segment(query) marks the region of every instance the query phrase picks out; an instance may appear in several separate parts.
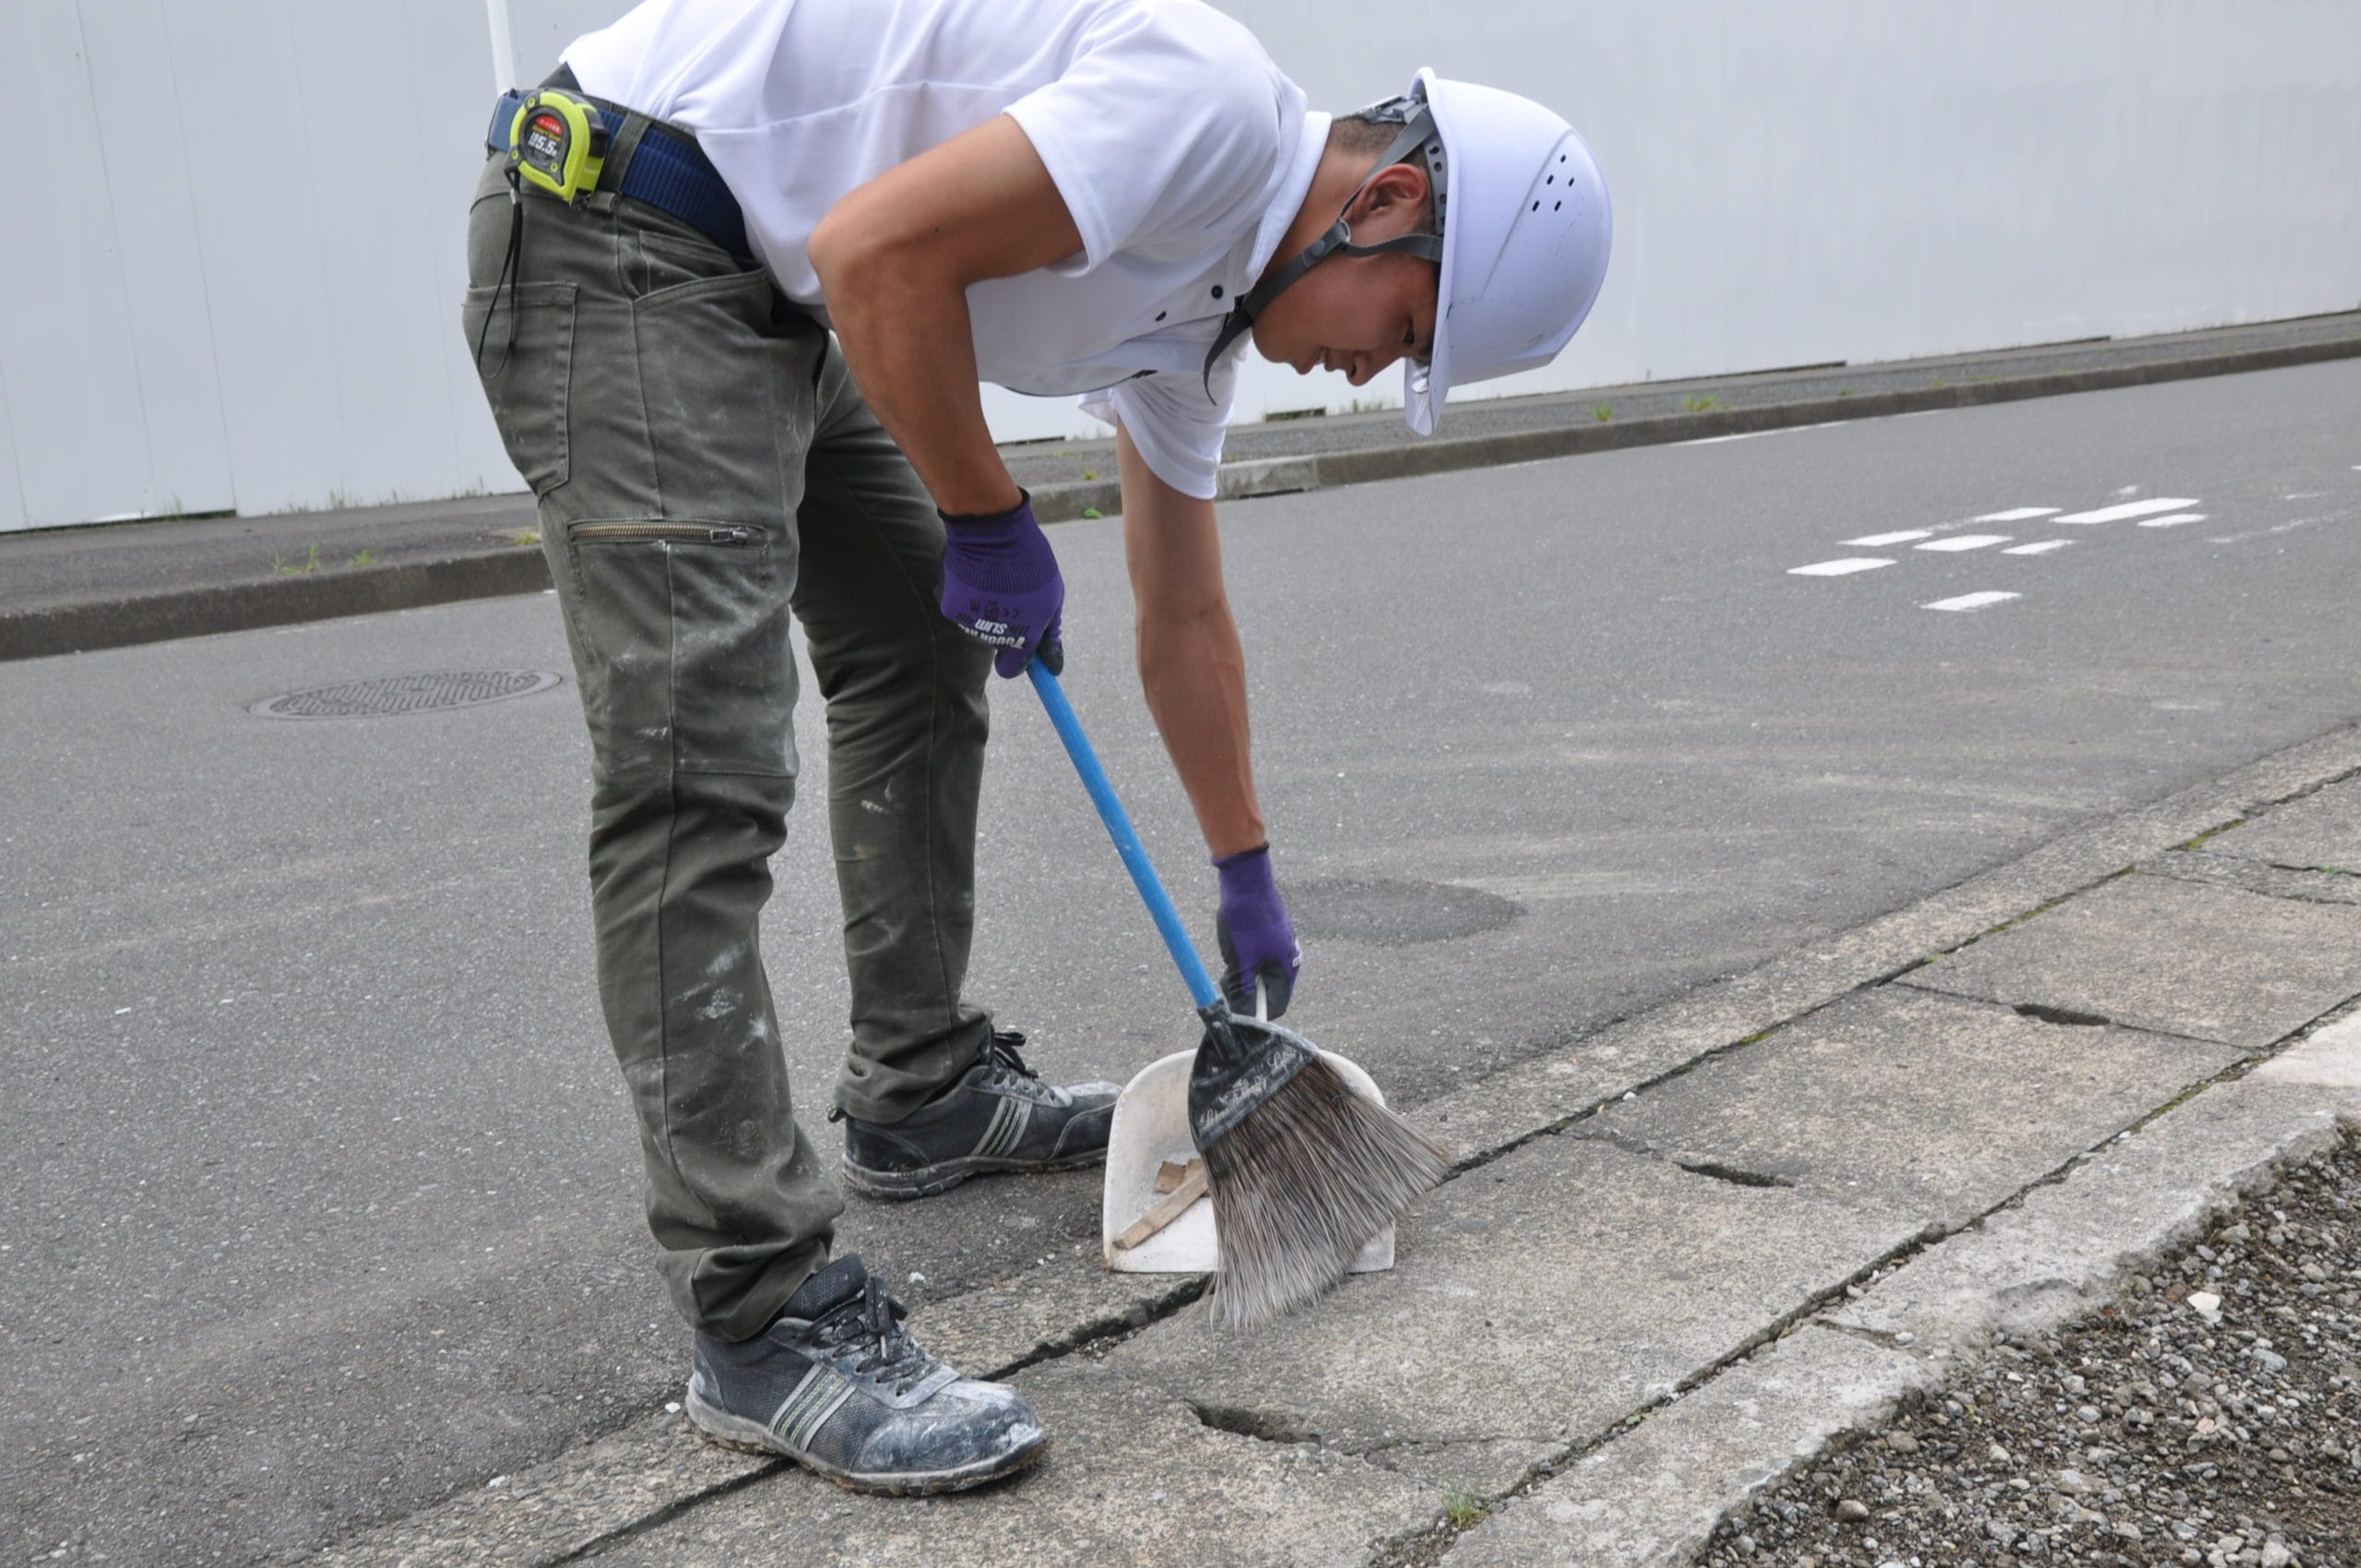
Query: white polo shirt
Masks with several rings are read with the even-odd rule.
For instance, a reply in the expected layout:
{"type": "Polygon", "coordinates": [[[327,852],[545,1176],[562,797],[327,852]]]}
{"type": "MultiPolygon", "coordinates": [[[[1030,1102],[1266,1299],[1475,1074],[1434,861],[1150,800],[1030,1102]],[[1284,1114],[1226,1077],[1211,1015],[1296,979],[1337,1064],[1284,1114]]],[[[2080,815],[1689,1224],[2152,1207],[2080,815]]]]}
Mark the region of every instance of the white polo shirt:
{"type": "Polygon", "coordinates": [[[788,298],[826,317],[807,241],[822,217],[849,190],[952,137],[1005,113],[1024,129],[1070,208],[1085,248],[1051,268],[977,284],[968,292],[979,374],[1020,393],[1085,397],[1084,409],[1127,430],[1153,471],[1185,494],[1211,498],[1244,338],[1216,367],[1208,397],[1201,368],[1223,317],[1265,267],[1307,192],[1329,127],[1243,26],[1196,0],[646,0],[611,28],[579,38],[564,53],[584,90],[693,132],[743,208],[751,242],[788,298]]]}

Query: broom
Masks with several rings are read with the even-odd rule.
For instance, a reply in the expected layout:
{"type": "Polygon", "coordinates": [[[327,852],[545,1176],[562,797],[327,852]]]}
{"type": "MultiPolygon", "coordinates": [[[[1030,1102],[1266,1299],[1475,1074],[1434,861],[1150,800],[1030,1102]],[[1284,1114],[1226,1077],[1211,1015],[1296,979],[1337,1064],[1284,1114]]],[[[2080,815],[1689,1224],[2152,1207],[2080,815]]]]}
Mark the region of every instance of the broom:
{"type": "Polygon", "coordinates": [[[1252,1328],[1308,1302],[1343,1279],[1363,1247],[1417,1197],[1448,1175],[1449,1153],[1395,1114],[1353,1089],[1307,1039],[1265,1019],[1232,1014],[1191,941],[1057,680],[1037,658],[1026,671],[1194,1000],[1205,1030],[1192,1066],[1188,1107],[1194,1143],[1204,1158],[1216,1233],[1218,1273],[1208,1307],[1214,1321],[1233,1328],[1252,1328]]]}

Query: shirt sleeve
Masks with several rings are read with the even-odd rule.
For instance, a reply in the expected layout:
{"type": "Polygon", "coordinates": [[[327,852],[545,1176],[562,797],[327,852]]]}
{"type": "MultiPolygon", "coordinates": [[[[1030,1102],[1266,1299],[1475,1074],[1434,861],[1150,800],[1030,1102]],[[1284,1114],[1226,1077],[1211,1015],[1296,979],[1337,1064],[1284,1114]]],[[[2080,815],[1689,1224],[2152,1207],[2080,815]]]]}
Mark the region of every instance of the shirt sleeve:
{"type": "Polygon", "coordinates": [[[1199,377],[1161,371],[1086,395],[1080,403],[1084,413],[1126,431],[1152,472],[1181,493],[1202,500],[1214,500],[1226,434],[1235,398],[1239,355],[1229,354],[1214,369],[1212,400],[1199,377]]]}
{"type": "Polygon", "coordinates": [[[1019,99],[1007,109],[1042,160],[1077,225],[1089,267],[1100,267],[1119,252],[1199,249],[1205,234],[1236,230],[1240,216],[1252,215],[1279,161],[1286,105],[1295,90],[1242,26],[1204,6],[1129,8],[1056,79],[1019,99]]]}

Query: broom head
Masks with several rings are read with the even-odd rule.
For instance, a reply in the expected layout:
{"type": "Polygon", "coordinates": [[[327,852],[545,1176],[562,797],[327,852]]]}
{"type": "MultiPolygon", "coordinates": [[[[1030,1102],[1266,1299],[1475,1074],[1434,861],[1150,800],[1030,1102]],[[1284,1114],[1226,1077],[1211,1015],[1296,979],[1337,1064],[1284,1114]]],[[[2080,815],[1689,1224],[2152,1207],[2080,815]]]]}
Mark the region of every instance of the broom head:
{"type": "Polygon", "coordinates": [[[1354,1089],[1303,1036],[1265,1021],[1239,1017],[1217,1004],[1201,1011],[1207,1028],[1194,1063],[1190,1091],[1191,1129],[1206,1165],[1217,1241],[1219,1274],[1208,1303],[1215,1321],[1231,1328],[1251,1328],[1307,1303],[1343,1279],[1363,1247],[1412,1202],[1448,1175],[1449,1154],[1394,1113],[1354,1089]]]}

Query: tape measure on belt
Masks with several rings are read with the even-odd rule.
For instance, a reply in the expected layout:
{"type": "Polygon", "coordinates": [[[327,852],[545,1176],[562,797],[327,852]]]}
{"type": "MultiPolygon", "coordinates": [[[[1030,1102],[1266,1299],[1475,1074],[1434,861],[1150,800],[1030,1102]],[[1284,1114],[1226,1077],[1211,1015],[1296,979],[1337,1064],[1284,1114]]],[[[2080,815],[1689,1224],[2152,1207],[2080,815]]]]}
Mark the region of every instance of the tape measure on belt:
{"type": "MultiPolygon", "coordinates": [[[[510,90],[498,100],[486,137],[487,150],[508,160],[512,173],[571,203],[599,185],[606,158],[625,126],[626,111],[575,91],[570,72],[561,69],[552,80],[530,91],[510,90]]],[[[650,121],[614,188],[618,195],[648,204],[693,226],[736,256],[752,258],[742,209],[692,135],[658,121],[650,121]]]]}
{"type": "MultiPolygon", "coordinates": [[[[508,246],[475,348],[475,362],[488,378],[503,374],[516,342],[519,315],[513,289],[509,290],[508,344],[497,367],[484,368],[483,350],[503,290],[520,267],[523,235],[522,186],[528,183],[574,206],[599,187],[608,156],[630,117],[625,110],[577,93],[571,71],[562,66],[550,81],[530,91],[508,91],[498,99],[486,135],[487,152],[504,161],[513,202],[508,246]]],[[[623,170],[616,194],[667,212],[702,232],[733,255],[752,261],[742,210],[720,175],[689,134],[652,120],[647,123],[623,170]]]]}
{"type": "Polygon", "coordinates": [[[505,149],[517,173],[525,180],[571,203],[597,187],[611,142],[609,127],[597,104],[555,88],[543,87],[521,97],[505,130],[505,149]]]}

